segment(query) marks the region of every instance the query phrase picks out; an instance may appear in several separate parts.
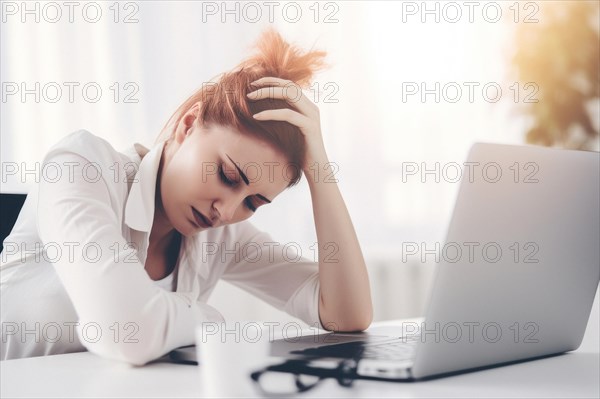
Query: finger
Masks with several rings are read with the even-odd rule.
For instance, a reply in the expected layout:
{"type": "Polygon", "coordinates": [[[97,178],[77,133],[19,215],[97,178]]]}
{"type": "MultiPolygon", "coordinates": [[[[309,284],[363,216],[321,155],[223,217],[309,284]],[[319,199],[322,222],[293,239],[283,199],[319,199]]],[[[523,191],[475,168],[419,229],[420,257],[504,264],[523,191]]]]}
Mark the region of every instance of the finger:
{"type": "Polygon", "coordinates": [[[316,106],[305,96],[298,86],[286,86],[284,87],[270,87],[262,88],[247,94],[247,97],[252,100],[258,100],[271,98],[274,99],[282,99],[299,110],[302,113],[306,115],[312,115],[316,106]]]}
{"type": "MultiPolygon", "coordinates": [[[[274,77],[264,77],[250,83],[253,86],[259,87],[267,85],[279,87],[283,87],[287,89],[288,94],[291,94],[291,98],[294,99],[298,97],[294,94],[299,92],[298,96],[301,97],[297,100],[302,102],[307,105],[302,105],[304,112],[308,112],[311,110],[318,113],[319,111],[318,107],[303,94],[301,86],[294,82],[290,80],[274,77]]],[[[293,100],[287,102],[291,103],[294,102],[293,100]]]]}
{"type": "Polygon", "coordinates": [[[258,79],[250,83],[253,86],[262,86],[266,85],[275,86],[281,86],[290,85],[288,84],[297,85],[292,81],[275,77],[264,77],[259,79],[258,79]]]}
{"type": "Polygon", "coordinates": [[[270,120],[285,121],[290,123],[302,129],[309,125],[310,119],[307,117],[297,112],[290,109],[277,109],[273,110],[266,110],[253,115],[254,118],[258,120],[270,120]]]}

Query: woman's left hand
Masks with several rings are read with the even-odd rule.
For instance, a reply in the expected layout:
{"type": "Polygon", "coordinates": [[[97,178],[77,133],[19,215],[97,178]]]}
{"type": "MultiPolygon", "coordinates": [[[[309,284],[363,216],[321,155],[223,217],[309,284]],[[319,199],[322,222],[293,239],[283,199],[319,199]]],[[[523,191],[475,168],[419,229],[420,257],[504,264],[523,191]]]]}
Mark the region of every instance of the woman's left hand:
{"type": "Polygon", "coordinates": [[[250,83],[259,89],[247,94],[247,97],[252,100],[257,100],[269,98],[280,99],[284,100],[297,109],[297,111],[288,108],[282,109],[278,109],[266,110],[253,115],[256,120],[272,120],[285,121],[298,127],[304,135],[306,141],[307,149],[305,168],[309,168],[316,162],[327,162],[327,158],[321,133],[320,118],[320,113],[318,107],[305,96],[300,86],[291,81],[275,77],[265,77],[250,83]]]}

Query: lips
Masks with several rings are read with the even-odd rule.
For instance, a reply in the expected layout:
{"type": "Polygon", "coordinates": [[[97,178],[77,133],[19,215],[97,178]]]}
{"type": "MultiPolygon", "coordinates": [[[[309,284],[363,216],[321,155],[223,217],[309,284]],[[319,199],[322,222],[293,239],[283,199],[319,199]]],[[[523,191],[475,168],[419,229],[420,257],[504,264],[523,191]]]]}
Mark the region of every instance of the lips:
{"type": "Polygon", "coordinates": [[[205,228],[212,227],[213,224],[201,213],[194,208],[192,206],[192,209],[195,221],[199,226],[205,228]]]}

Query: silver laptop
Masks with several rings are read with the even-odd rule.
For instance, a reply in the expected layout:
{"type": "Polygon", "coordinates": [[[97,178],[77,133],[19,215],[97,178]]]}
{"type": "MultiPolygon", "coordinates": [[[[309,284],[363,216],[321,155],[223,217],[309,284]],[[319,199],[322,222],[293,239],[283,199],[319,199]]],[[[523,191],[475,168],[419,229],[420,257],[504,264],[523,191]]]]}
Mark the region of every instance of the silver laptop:
{"type": "MultiPolygon", "coordinates": [[[[353,334],[330,333],[291,342],[282,339],[271,344],[271,356],[327,360],[354,358],[358,360],[358,375],[389,380],[419,380],[543,357],[577,349],[582,341],[600,278],[600,153],[546,148],[542,147],[476,143],[471,148],[464,166],[454,211],[437,267],[435,280],[423,321],[407,323],[395,329],[386,328],[353,334]]],[[[195,348],[191,346],[171,351],[171,359],[195,363],[195,348]]]]}

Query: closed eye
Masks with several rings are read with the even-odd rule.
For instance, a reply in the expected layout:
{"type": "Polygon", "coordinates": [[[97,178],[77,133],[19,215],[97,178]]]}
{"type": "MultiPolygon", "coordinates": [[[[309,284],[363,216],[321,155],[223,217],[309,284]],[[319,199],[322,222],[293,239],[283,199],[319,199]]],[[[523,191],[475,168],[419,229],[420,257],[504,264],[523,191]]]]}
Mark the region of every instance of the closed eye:
{"type": "Polygon", "coordinates": [[[250,197],[249,197],[244,200],[246,206],[250,211],[255,212],[256,212],[257,208],[258,207],[254,206],[250,197]]]}
{"type": "Polygon", "coordinates": [[[223,164],[220,164],[219,169],[219,174],[221,181],[225,184],[230,187],[234,187],[237,183],[237,182],[232,180],[228,178],[224,171],[223,166],[223,164]]]}
{"type": "MultiPolygon", "coordinates": [[[[239,182],[232,180],[228,178],[224,171],[224,170],[222,163],[219,167],[219,175],[221,180],[225,185],[229,187],[233,187],[237,186],[239,182]]],[[[245,207],[246,206],[251,212],[256,212],[257,208],[253,203],[251,198],[249,197],[244,200],[245,207]]]]}

